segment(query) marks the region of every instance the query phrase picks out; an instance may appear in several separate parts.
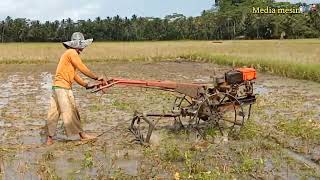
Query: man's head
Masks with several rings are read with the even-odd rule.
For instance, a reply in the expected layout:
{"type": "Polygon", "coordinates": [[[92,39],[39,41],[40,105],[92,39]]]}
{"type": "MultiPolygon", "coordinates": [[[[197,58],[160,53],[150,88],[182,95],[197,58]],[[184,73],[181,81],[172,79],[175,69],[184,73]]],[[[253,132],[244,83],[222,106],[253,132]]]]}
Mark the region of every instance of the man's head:
{"type": "Polygon", "coordinates": [[[83,34],[80,32],[77,32],[73,33],[71,37],[71,41],[63,42],[63,44],[66,48],[70,49],[69,48],[75,49],[79,54],[83,51],[83,49],[90,45],[93,41],[93,39],[89,39],[85,40],[83,34]]]}
{"type": "Polygon", "coordinates": [[[83,49],[80,48],[75,49],[77,52],[79,54],[85,49],[81,48],[83,49]]]}

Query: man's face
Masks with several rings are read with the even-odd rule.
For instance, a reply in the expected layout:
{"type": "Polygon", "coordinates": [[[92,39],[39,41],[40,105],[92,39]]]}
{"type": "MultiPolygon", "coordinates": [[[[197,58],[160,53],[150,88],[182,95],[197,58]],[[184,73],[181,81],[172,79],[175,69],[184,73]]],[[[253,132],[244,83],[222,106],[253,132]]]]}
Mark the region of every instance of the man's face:
{"type": "Polygon", "coordinates": [[[82,54],[80,53],[84,50],[82,49],[76,49],[77,53],[80,54],[82,54]]]}

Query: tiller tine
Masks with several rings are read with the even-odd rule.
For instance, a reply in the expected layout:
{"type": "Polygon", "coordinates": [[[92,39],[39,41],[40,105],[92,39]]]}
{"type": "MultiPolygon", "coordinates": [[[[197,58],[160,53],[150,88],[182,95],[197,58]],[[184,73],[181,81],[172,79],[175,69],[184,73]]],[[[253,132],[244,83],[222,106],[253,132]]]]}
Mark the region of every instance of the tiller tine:
{"type": "Polygon", "coordinates": [[[152,133],[155,128],[158,121],[154,122],[154,121],[149,119],[148,117],[175,117],[173,118],[180,116],[180,114],[174,114],[168,113],[170,114],[152,113],[147,114],[141,113],[140,113],[136,111],[134,114],[133,118],[130,125],[129,130],[135,137],[135,141],[139,142],[141,144],[149,144],[150,142],[151,137],[152,133]],[[142,121],[140,120],[142,120],[148,124],[148,130],[146,136],[143,135],[143,133],[141,133],[140,124],[142,121]]]}

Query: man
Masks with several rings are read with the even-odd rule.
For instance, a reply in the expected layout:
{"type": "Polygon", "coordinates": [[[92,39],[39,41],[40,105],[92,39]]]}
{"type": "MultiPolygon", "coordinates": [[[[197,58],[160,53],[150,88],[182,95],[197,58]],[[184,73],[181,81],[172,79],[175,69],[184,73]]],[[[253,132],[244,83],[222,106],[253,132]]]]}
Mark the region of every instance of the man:
{"type": "Polygon", "coordinates": [[[89,140],[97,138],[86,133],[82,130],[80,118],[79,113],[75,104],[75,101],[72,90],[72,83],[75,81],[80,85],[89,90],[95,86],[84,82],[82,78],[77,74],[77,70],[92,79],[102,81],[103,79],[98,77],[85,66],[79,56],[83,49],[92,43],[93,39],[89,39],[85,40],[83,34],[79,32],[72,33],[71,41],[63,42],[63,44],[67,49],[61,57],[58,65],[54,79],[52,90],[52,94],[50,106],[48,114],[47,125],[48,138],[47,139],[47,145],[53,144],[53,137],[56,132],[56,127],[60,116],[64,123],[64,128],[67,136],[69,137],[73,135],[79,135],[81,140],[89,140]]]}

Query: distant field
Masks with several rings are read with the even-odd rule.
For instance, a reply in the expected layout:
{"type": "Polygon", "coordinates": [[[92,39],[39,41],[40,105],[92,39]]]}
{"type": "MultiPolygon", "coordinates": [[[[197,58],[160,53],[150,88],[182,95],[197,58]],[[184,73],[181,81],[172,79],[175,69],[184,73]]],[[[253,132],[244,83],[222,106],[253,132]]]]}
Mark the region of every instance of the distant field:
{"type": "MultiPolygon", "coordinates": [[[[223,116],[221,112],[211,121],[201,122],[201,126],[195,126],[195,118],[181,117],[185,127],[180,130],[174,127],[174,118],[149,118],[157,125],[152,135],[150,148],[134,143],[134,136],[127,131],[135,111],[149,113],[170,113],[183,110],[177,107],[176,93],[154,89],[119,87],[112,88],[104,95],[91,93],[78,85],[72,86],[75,96],[84,130],[92,134],[101,135],[96,141],[79,142],[67,140],[61,121],[58,126],[55,144],[49,147],[43,145],[46,139],[46,120],[52,89],[52,81],[58,60],[64,50],[63,45],[56,43],[31,43],[25,44],[12,43],[0,45],[0,179],[211,179],[320,179],[320,92],[320,83],[279,77],[266,73],[259,73],[254,86],[254,93],[258,94],[250,119],[246,121],[240,132],[222,136],[216,125],[219,116],[228,118],[230,112],[223,116]]],[[[223,41],[222,43],[210,41],[192,41],[115,43],[95,43],[83,52],[83,58],[91,69],[98,74],[106,73],[108,77],[151,80],[166,80],[185,83],[192,82],[205,83],[212,82],[213,71],[221,75],[233,66],[254,66],[261,72],[269,72],[274,74],[320,82],[320,40],[286,40],[284,41],[223,41]]],[[[146,123],[141,121],[142,134],[147,131],[146,123]]],[[[246,115],[248,107],[243,107],[246,115]]],[[[238,111],[235,116],[243,114],[238,111]]]]}
{"type": "MultiPolygon", "coordinates": [[[[266,71],[280,75],[295,78],[312,80],[320,82],[320,40],[314,39],[306,40],[257,40],[251,41],[247,40],[243,41],[176,41],[150,42],[97,42],[85,50],[83,54],[84,60],[94,62],[103,62],[113,60],[170,60],[180,58],[191,60],[196,60],[213,62],[219,64],[241,66],[249,66],[253,65],[262,71],[266,71]]],[[[17,64],[15,63],[38,64],[56,62],[64,50],[63,46],[59,43],[11,43],[7,44],[0,44],[0,64],[17,64]]]]}

